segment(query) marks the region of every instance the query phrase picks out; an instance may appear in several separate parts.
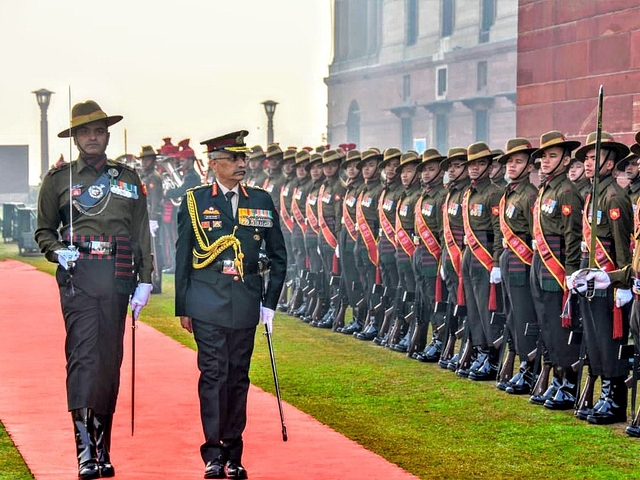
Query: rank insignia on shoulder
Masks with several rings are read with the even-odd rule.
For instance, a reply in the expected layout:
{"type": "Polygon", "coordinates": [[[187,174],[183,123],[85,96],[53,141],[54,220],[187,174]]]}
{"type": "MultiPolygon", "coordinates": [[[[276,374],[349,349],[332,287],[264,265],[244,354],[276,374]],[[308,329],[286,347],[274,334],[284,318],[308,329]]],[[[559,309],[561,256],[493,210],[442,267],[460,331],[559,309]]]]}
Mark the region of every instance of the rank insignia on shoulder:
{"type": "Polygon", "coordinates": [[[562,205],[561,210],[562,214],[566,216],[570,215],[572,212],[572,206],[570,205],[562,205]]]}
{"type": "Polygon", "coordinates": [[[621,216],[619,208],[609,209],[609,215],[612,220],[618,220],[620,217],[621,216]]]}

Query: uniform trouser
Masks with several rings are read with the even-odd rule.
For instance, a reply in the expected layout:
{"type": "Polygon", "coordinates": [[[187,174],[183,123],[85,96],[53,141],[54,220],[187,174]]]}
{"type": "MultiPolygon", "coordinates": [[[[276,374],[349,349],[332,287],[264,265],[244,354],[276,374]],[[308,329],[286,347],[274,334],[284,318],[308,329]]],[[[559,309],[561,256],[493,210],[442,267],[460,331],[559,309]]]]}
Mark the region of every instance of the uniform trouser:
{"type": "MultiPolygon", "coordinates": [[[[434,315],[436,282],[439,274],[436,267],[436,276],[430,275],[428,276],[423,273],[423,256],[429,255],[429,258],[433,258],[429,252],[422,250],[419,246],[416,250],[412,258],[412,265],[416,281],[416,303],[419,304],[419,311],[422,318],[418,320],[425,322],[431,322],[434,330],[441,325],[444,320],[442,315],[434,315]]],[[[446,294],[443,293],[443,298],[446,298],[446,294]]]]}
{"type": "Polygon", "coordinates": [[[445,330],[448,335],[453,335],[460,327],[458,320],[452,313],[457,301],[457,292],[459,279],[452,262],[446,250],[443,250],[442,257],[442,265],[445,272],[445,281],[444,281],[448,294],[448,302],[445,320],[445,330]]]}
{"type": "Polygon", "coordinates": [[[613,340],[613,309],[614,305],[613,288],[608,288],[604,296],[594,296],[590,301],[585,298],[580,298],[580,311],[582,318],[584,335],[582,340],[586,342],[586,348],[589,360],[590,371],[593,375],[597,375],[607,378],[619,377],[627,375],[629,370],[627,360],[618,360],[620,346],[627,343],[629,331],[629,313],[631,306],[626,304],[622,309],[623,334],[621,339],[613,340]]]}
{"type": "Polygon", "coordinates": [[[358,239],[354,248],[354,259],[355,265],[362,283],[362,293],[367,306],[371,310],[376,305],[372,305],[372,295],[373,287],[376,281],[376,266],[371,261],[365,245],[361,238],[358,239]]]}
{"type": "Polygon", "coordinates": [[[640,295],[634,295],[634,299],[631,306],[630,321],[630,328],[634,342],[635,347],[636,351],[640,352],[640,295]]]}
{"type": "Polygon", "coordinates": [[[291,241],[292,250],[294,262],[296,266],[296,276],[299,277],[302,270],[306,269],[306,255],[304,235],[300,227],[296,225],[292,234],[291,241]]]}
{"type": "Polygon", "coordinates": [[[345,287],[345,292],[339,292],[343,298],[347,298],[350,306],[354,308],[356,304],[363,297],[362,284],[356,264],[354,250],[355,242],[344,227],[340,232],[339,239],[340,267],[342,280],[341,285],[345,287]]]}
{"type": "Polygon", "coordinates": [[[154,259],[154,270],[152,275],[153,293],[160,293],[162,286],[162,270],[164,269],[163,238],[162,230],[167,227],[160,225],[156,235],[151,239],[152,243],[154,259]]]}
{"type": "Polygon", "coordinates": [[[243,447],[242,434],[246,425],[246,412],[247,396],[250,383],[249,376],[250,361],[253,350],[256,327],[240,329],[230,329],[199,320],[192,319],[194,337],[198,346],[197,360],[200,376],[198,386],[201,418],[205,440],[200,449],[202,458],[205,463],[214,460],[221,454],[231,460],[241,462],[243,447]]]}
{"type": "Polygon", "coordinates": [[[312,229],[308,228],[304,236],[306,254],[309,260],[309,269],[311,273],[318,273],[322,270],[323,266],[322,260],[318,251],[318,234],[313,231],[312,229]]]}
{"type": "MultiPolygon", "coordinates": [[[[381,277],[383,286],[389,290],[394,290],[398,287],[399,281],[399,277],[397,265],[395,261],[391,262],[385,262],[380,259],[379,264],[381,273],[381,277]]],[[[400,294],[402,292],[397,292],[400,294]]]]}
{"type": "Polygon", "coordinates": [[[462,265],[462,272],[468,321],[470,329],[473,346],[480,346],[485,348],[491,345],[501,334],[501,327],[490,324],[491,316],[488,308],[490,288],[489,273],[479,262],[475,257],[470,248],[466,248],[463,254],[462,265]]]}
{"type": "MultiPolygon", "coordinates": [[[[530,275],[530,284],[533,303],[540,330],[541,339],[549,356],[550,363],[557,367],[568,368],[579,358],[579,345],[569,345],[568,342],[571,329],[562,327],[561,315],[563,310],[563,291],[548,291],[542,289],[541,278],[542,261],[537,251],[534,255],[530,275]]],[[[573,324],[577,323],[573,318],[573,324]]]]}
{"type": "Polygon", "coordinates": [[[162,236],[163,252],[163,264],[165,268],[170,269],[174,267],[175,259],[175,244],[177,240],[177,208],[175,208],[171,216],[171,221],[163,223],[162,227],[160,230],[162,236]]]}
{"type": "Polygon", "coordinates": [[[287,271],[285,281],[286,282],[293,278],[293,271],[291,267],[294,262],[293,248],[292,245],[292,234],[284,224],[281,226],[287,254],[288,263],[287,266],[287,271]]]}
{"type": "Polygon", "coordinates": [[[536,338],[533,336],[526,336],[525,331],[527,323],[536,324],[536,319],[529,282],[530,267],[522,264],[525,270],[525,277],[523,282],[518,281],[510,276],[509,262],[516,255],[506,248],[500,258],[500,265],[502,277],[502,288],[504,308],[507,324],[516,352],[522,361],[526,359],[527,355],[536,348],[536,338]]]}
{"type": "Polygon", "coordinates": [[[87,407],[99,414],[114,414],[120,383],[120,369],[123,357],[123,340],[129,295],[117,293],[114,272],[115,260],[94,260],[78,259],[72,280],[73,290],[72,295],[67,284],[69,273],[59,266],[56,276],[59,285],[61,304],[66,328],[65,350],[67,365],[67,398],[69,411],[87,407]]]}
{"type": "Polygon", "coordinates": [[[335,252],[335,248],[331,247],[324,238],[322,232],[318,236],[318,246],[321,252],[320,256],[322,264],[324,290],[323,288],[324,296],[324,300],[327,306],[331,296],[329,288],[330,283],[333,272],[333,265],[335,252]]]}

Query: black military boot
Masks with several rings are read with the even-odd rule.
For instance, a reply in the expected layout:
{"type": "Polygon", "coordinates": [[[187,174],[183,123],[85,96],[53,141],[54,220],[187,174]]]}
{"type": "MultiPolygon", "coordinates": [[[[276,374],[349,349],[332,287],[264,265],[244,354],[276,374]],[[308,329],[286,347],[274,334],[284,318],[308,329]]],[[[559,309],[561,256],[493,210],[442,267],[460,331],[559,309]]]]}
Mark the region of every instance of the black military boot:
{"type": "Polygon", "coordinates": [[[569,367],[565,368],[561,368],[563,381],[561,385],[552,398],[548,399],[544,402],[544,407],[554,410],[569,410],[575,407],[577,388],[577,374],[569,367]]]}
{"type": "Polygon", "coordinates": [[[594,405],[594,410],[593,414],[586,417],[589,423],[600,425],[604,425],[622,422],[626,422],[627,418],[626,412],[627,408],[627,395],[628,391],[624,377],[615,377],[610,380],[610,393],[605,398],[601,406],[596,410],[594,405]]]}
{"type": "Polygon", "coordinates": [[[478,347],[473,347],[471,341],[472,340],[467,340],[463,349],[457,368],[455,372],[457,376],[463,377],[467,378],[472,367],[479,367],[483,363],[486,358],[487,357],[483,355],[480,359],[478,358],[481,354],[478,347]]]}
{"type": "Polygon", "coordinates": [[[348,335],[352,335],[356,334],[362,330],[366,319],[367,310],[364,307],[356,311],[352,321],[340,330],[340,334],[341,333],[348,335]]]}
{"type": "Polygon", "coordinates": [[[514,395],[519,395],[530,394],[532,388],[534,383],[534,375],[532,362],[525,361],[521,363],[518,373],[508,381],[505,390],[506,393],[514,395]]]}
{"type": "Polygon", "coordinates": [[[101,477],[106,478],[115,476],[115,471],[110,459],[109,453],[111,441],[111,435],[113,415],[111,414],[94,414],[94,423],[96,446],[97,459],[101,477]]]}
{"type": "Polygon", "coordinates": [[[625,428],[625,433],[629,436],[636,438],[640,437],[640,410],[639,408],[636,414],[634,419],[633,419],[631,424],[625,428]]]}
{"type": "Polygon", "coordinates": [[[484,381],[495,380],[498,372],[498,362],[499,352],[496,348],[490,347],[488,350],[482,349],[481,352],[486,352],[486,356],[479,368],[471,368],[468,377],[470,380],[477,381],[484,381]]]}
{"type": "Polygon", "coordinates": [[[355,338],[366,341],[371,341],[377,336],[378,332],[378,326],[381,321],[381,318],[384,312],[380,311],[374,315],[371,315],[368,323],[364,329],[360,332],[354,334],[355,338]]]}
{"type": "Polygon", "coordinates": [[[88,408],[74,409],[71,412],[74,428],[78,465],[78,478],[82,480],[96,479],[101,477],[97,459],[94,431],[94,418],[93,411],[88,408]]]}
{"type": "Polygon", "coordinates": [[[434,363],[439,361],[442,351],[443,346],[442,341],[439,340],[437,334],[434,334],[430,343],[420,352],[415,355],[415,359],[421,362],[430,363],[434,363]]]}
{"type": "Polygon", "coordinates": [[[531,404],[540,405],[544,405],[547,399],[552,399],[562,384],[562,373],[560,368],[553,367],[553,376],[551,384],[547,388],[547,384],[550,370],[551,370],[551,365],[545,363],[532,392],[532,394],[529,400],[531,404]]]}
{"type": "Polygon", "coordinates": [[[582,391],[581,397],[578,402],[574,415],[579,420],[587,421],[589,416],[593,414],[595,410],[599,409],[603,404],[606,398],[610,395],[611,387],[611,383],[609,379],[601,379],[601,393],[599,398],[595,404],[593,402],[593,394],[594,384],[597,377],[596,375],[588,374],[584,389],[582,391]]]}
{"type": "Polygon", "coordinates": [[[401,338],[399,342],[388,347],[393,350],[398,352],[405,353],[408,351],[412,335],[413,335],[413,331],[411,327],[405,323],[402,325],[400,334],[401,338]]]}

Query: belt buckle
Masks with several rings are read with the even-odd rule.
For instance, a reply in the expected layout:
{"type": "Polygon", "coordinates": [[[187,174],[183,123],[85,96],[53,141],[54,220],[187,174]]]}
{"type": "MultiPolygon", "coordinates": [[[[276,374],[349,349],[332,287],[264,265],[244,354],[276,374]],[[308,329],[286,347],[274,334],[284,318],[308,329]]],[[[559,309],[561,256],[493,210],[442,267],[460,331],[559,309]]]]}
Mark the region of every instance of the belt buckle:
{"type": "Polygon", "coordinates": [[[417,235],[413,235],[413,241],[414,245],[419,246],[420,242],[420,237],[417,235]]]}
{"type": "Polygon", "coordinates": [[[111,254],[111,244],[107,242],[95,241],[90,241],[90,254],[95,255],[107,255],[111,254]]]}
{"type": "Polygon", "coordinates": [[[582,254],[583,253],[589,253],[588,246],[587,248],[587,243],[585,241],[581,241],[581,245],[580,245],[582,254]]]}
{"type": "Polygon", "coordinates": [[[222,263],[222,272],[223,274],[236,275],[238,274],[233,260],[223,260],[222,263]]]}

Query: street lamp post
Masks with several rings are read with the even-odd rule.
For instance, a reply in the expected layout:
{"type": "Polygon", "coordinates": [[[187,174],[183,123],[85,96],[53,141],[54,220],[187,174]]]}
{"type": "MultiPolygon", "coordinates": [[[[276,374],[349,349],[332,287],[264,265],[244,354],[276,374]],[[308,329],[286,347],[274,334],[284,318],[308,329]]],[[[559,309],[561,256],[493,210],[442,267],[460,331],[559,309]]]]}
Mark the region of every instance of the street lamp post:
{"type": "Polygon", "coordinates": [[[41,111],[41,173],[40,178],[43,179],[49,169],[48,131],[47,110],[50,103],[51,96],[54,92],[44,89],[31,92],[36,95],[37,102],[41,111]]]}
{"type": "Polygon", "coordinates": [[[267,145],[274,143],[273,118],[275,111],[276,107],[278,103],[272,100],[267,100],[262,102],[268,119],[267,130],[267,145]]]}

